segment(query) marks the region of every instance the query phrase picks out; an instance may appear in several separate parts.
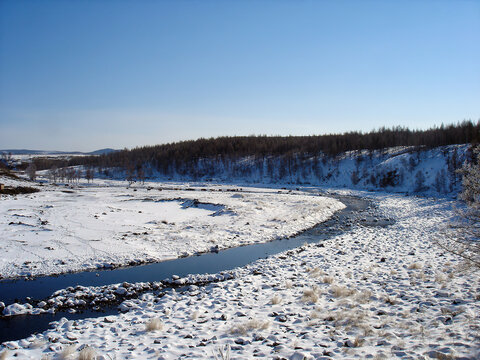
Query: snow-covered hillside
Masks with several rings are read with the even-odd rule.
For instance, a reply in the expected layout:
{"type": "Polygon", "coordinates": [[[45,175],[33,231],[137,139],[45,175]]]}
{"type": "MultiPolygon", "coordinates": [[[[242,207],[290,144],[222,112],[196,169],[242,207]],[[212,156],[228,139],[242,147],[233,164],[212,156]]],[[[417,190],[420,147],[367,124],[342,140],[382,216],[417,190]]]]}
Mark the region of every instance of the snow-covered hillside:
{"type": "MultiPolygon", "coordinates": [[[[431,149],[414,147],[399,147],[373,151],[354,151],[341,154],[335,157],[325,156],[311,156],[296,154],[275,157],[271,156],[242,157],[234,161],[220,157],[198,159],[195,163],[188,165],[178,165],[173,162],[168,167],[159,168],[158,164],[146,163],[140,165],[142,175],[151,180],[172,181],[207,181],[225,183],[278,184],[314,185],[351,188],[361,190],[381,190],[391,192],[422,193],[432,195],[457,194],[461,187],[461,176],[456,172],[471,155],[470,145],[464,144],[439,147],[431,149]]],[[[128,172],[121,169],[101,169],[98,175],[102,177],[121,179],[139,179],[135,171],[128,172]]]]}

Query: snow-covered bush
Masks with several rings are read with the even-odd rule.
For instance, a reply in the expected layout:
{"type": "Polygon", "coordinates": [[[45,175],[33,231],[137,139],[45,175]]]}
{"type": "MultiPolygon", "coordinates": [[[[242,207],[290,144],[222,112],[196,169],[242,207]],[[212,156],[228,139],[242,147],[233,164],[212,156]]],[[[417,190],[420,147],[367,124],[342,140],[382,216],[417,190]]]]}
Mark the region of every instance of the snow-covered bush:
{"type": "Polygon", "coordinates": [[[466,162],[458,172],[462,175],[462,190],[458,197],[467,204],[467,209],[459,211],[459,218],[455,223],[451,225],[452,229],[449,233],[448,242],[443,242],[439,244],[447,250],[456,254],[464,258],[468,264],[480,270],[480,160],[480,145],[473,149],[470,161],[466,162]]]}
{"type": "Polygon", "coordinates": [[[474,208],[479,209],[480,205],[480,164],[479,160],[480,154],[480,146],[477,146],[473,151],[472,161],[464,164],[464,166],[460,169],[459,173],[462,174],[462,191],[460,194],[460,198],[465,201],[466,201],[469,206],[474,208]]]}

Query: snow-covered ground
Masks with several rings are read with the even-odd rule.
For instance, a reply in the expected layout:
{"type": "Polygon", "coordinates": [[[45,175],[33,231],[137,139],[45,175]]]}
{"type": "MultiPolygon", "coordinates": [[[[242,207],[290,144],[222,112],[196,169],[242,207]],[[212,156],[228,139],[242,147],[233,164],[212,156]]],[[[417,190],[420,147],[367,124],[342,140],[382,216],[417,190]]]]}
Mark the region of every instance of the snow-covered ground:
{"type": "MultiPolygon", "coordinates": [[[[326,220],[344,205],[334,199],[283,190],[250,188],[246,191],[224,186],[195,187],[184,184],[176,186],[156,183],[127,187],[124,182],[96,180],[95,185],[76,186],[72,187],[46,185],[39,187],[42,191],[31,195],[1,196],[0,207],[0,236],[2,253],[0,257],[0,276],[6,278],[60,273],[146,262],[155,262],[209,251],[276,239],[291,236],[326,220]]],[[[0,180],[8,186],[25,185],[25,183],[10,179],[0,180]]]]}
{"type": "MultiPolygon", "coordinates": [[[[260,358],[315,359],[389,359],[393,358],[412,359],[478,359],[480,355],[480,273],[462,268],[462,259],[441,249],[435,241],[444,237],[442,229],[454,215],[451,201],[383,194],[372,195],[379,206],[378,212],[396,220],[394,224],[386,227],[367,227],[357,223],[350,231],[332,238],[320,245],[309,245],[258,261],[244,268],[236,269],[234,278],[200,288],[195,286],[184,292],[168,292],[163,298],[145,293],[140,299],[128,301],[125,305],[130,311],[117,316],[55,323],[52,329],[24,340],[6,343],[8,355],[20,359],[76,359],[80,353],[95,352],[99,359],[137,359],[222,358],[220,352],[229,348],[231,359],[260,358]]],[[[266,195],[272,196],[261,207],[279,195],[269,193],[252,193],[257,204],[266,195]]],[[[230,201],[235,193],[220,194],[230,201]]],[[[139,189],[133,196],[134,202],[141,198],[139,189]]],[[[241,205],[228,203],[234,210],[239,211],[241,205]]],[[[294,202],[298,195],[284,199],[294,202]]],[[[282,201],[277,201],[274,208],[278,207],[282,201]]],[[[87,191],[85,197],[94,196],[87,191]]]]}

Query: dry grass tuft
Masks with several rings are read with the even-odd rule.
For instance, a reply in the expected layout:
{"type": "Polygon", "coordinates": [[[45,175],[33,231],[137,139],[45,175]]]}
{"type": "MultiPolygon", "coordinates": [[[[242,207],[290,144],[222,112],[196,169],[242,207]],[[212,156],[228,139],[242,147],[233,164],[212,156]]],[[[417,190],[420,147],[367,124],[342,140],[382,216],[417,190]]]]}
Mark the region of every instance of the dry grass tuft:
{"type": "Polygon", "coordinates": [[[364,290],[356,294],[355,299],[360,303],[365,303],[370,302],[370,300],[373,294],[372,291],[368,290],[364,290]]]}
{"type": "Polygon", "coordinates": [[[324,273],[319,267],[317,267],[313,269],[309,269],[308,271],[311,277],[317,278],[325,274],[324,273]]]}
{"type": "Polygon", "coordinates": [[[88,347],[83,348],[79,353],[78,360],[94,360],[96,356],[96,352],[93,348],[86,346],[88,347]]]}
{"type": "Polygon", "coordinates": [[[197,320],[197,318],[198,318],[200,314],[198,310],[197,310],[193,312],[191,316],[192,321],[193,320],[197,320]]]}
{"type": "Polygon", "coordinates": [[[302,301],[305,302],[316,303],[319,299],[320,292],[318,288],[319,287],[314,286],[310,289],[305,290],[302,296],[302,301]]]}
{"type": "Polygon", "coordinates": [[[347,287],[343,286],[342,286],[335,285],[331,286],[331,291],[334,297],[347,297],[352,295],[355,294],[356,291],[352,289],[348,289],[347,287]]]}
{"type": "Polygon", "coordinates": [[[271,302],[271,304],[274,305],[280,304],[282,301],[282,299],[280,295],[276,294],[272,297],[271,302]]]}
{"type": "Polygon", "coordinates": [[[162,321],[158,318],[154,318],[152,319],[146,323],[146,331],[148,332],[152,331],[161,330],[163,329],[163,325],[162,321]]]}
{"type": "Polygon", "coordinates": [[[441,272],[437,272],[435,275],[435,282],[440,283],[438,284],[443,284],[447,281],[448,277],[445,274],[441,272]]]}
{"type": "Polygon", "coordinates": [[[385,296],[384,299],[385,302],[390,305],[395,305],[397,302],[394,297],[389,296],[385,296]]]}
{"type": "Polygon", "coordinates": [[[319,312],[315,310],[316,311],[312,311],[309,316],[309,318],[313,320],[313,319],[317,319],[320,318],[320,314],[319,312]]]}
{"type": "Polygon", "coordinates": [[[292,281],[288,280],[285,282],[285,288],[287,289],[291,289],[293,288],[293,284],[292,281]]]}
{"type": "Polygon", "coordinates": [[[233,334],[240,334],[244,335],[253,330],[260,329],[258,330],[263,330],[267,329],[270,325],[270,321],[266,320],[267,321],[263,321],[255,319],[251,319],[243,323],[239,324],[238,324],[231,328],[230,332],[233,334]]]}
{"type": "Polygon", "coordinates": [[[66,347],[65,347],[60,354],[60,358],[63,359],[67,359],[71,357],[76,351],[76,349],[75,345],[70,345],[66,347]]]}
{"type": "Polygon", "coordinates": [[[5,349],[4,351],[0,353],[0,360],[6,360],[8,355],[9,355],[9,351],[5,349]]]}
{"type": "Polygon", "coordinates": [[[420,263],[416,262],[412,263],[408,266],[408,269],[413,270],[415,270],[422,269],[422,265],[420,263]]]}
{"type": "Polygon", "coordinates": [[[370,325],[366,324],[360,324],[359,327],[362,330],[363,336],[367,337],[368,336],[372,335],[374,332],[374,330],[370,325]]]}
{"type": "Polygon", "coordinates": [[[334,280],[335,279],[331,276],[324,276],[322,280],[323,283],[332,284],[334,280]]]}
{"type": "Polygon", "coordinates": [[[366,340],[357,336],[354,340],[353,343],[354,347],[361,347],[364,343],[365,341],[366,340]]]}

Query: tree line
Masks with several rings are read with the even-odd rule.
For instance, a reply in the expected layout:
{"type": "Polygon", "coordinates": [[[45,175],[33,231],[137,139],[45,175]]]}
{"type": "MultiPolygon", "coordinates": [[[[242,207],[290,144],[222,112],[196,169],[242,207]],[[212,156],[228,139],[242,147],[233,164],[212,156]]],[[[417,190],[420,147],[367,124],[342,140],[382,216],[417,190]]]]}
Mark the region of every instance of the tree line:
{"type": "Polygon", "coordinates": [[[347,151],[366,150],[378,150],[398,146],[420,146],[424,148],[430,148],[447,145],[469,143],[475,144],[480,142],[480,122],[464,121],[456,124],[436,126],[427,130],[411,130],[405,127],[382,128],[367,133],[357,132],[348,132],[341,134],[335,134],[308,136],[247,136],[223,137],[185,141],[152,146],[138,147],[130,150],[126,149],[112,153],[96,156],[73,157],[69,159],[38,157],[33,159],[36,169],[39,170],[81,165],[98,169],[119,168],[123,169],[128,176],[139,175],[143,178],[146,169],[152,169],[164,174],[176,172],[191,172],[205,159],[231,163],[246,157],[251,157],[255,159],[273,157],[284,158],[288,166],[289,159],[301,157],[334,157],[339,154],[347,151]]]}
{"type": "Polygon", "coordinates": [[[362,150],[376,150],[398,146],[420,146],[431,148],[446,145],[480,142],[480,122],[464,121],[460,123],[437,127],[426,130],[411,130],[405,127],[383,128],[367,133],[357,132],[312,136],[247,136],[223,137],[185,141],[153,146],[138,147],[131,150],[124,150],[99,156],[76,157],[71,159],[68,165],[85,165],[105,168],[120,167],[132,172],[138,170],[147,163],[161,172],[166,172],[169,167],[181,167],[191,163],[196,163],[201,159],[224,159],[230,161],[249,156],[258,157],[274,156],[291,157],[301,154],[312,156],[327,156],[332,157],[347,151],[362,150]]]}

